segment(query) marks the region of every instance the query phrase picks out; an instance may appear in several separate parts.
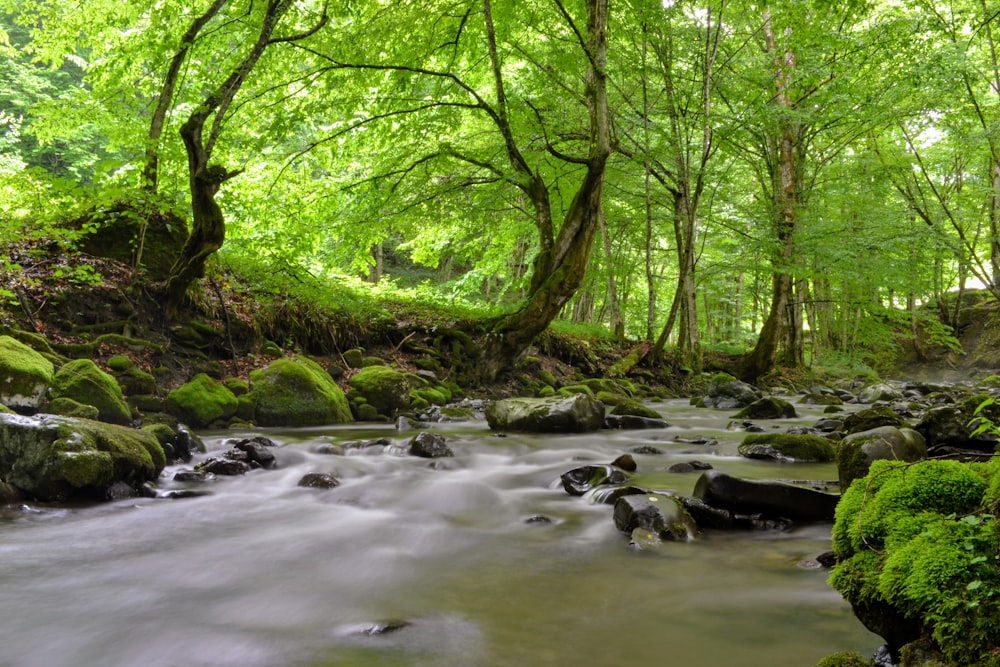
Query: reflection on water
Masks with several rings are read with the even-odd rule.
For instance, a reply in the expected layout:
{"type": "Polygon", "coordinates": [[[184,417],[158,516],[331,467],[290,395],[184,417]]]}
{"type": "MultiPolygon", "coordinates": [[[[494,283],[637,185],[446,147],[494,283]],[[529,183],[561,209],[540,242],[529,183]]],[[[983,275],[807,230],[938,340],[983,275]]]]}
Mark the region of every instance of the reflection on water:
{"type": "MultiPolygon", "coordinates": [[[[610,508],[566,495],[557,484],[559,474],[583,461],[606,462],[641,444],[662,452],[635,455],[645,482],[688,494],[697,476],[662,472],[670,463],[698,458],[728,472],[749,477],[833,479],[833,466],[782,466],[742,460],[735,455],[740,434],[726,430],[727,415],[671,402],[656,406],[674,426],[661,431],[605,432],[575,436],[490,435],[484,423],[440,426],[456,458],[431,462],[402,455],[398,447],[376,448],[335,456],[314,453],[317,446],[382,436],[405,443],[391,428],[337,428],[265,432],[277,442],[280,468],[213,482],[210,496],[179,500],[137,500],[78,508],[7,508],[0,513],[0,663],[3,667],[122,666],[281,666],[384,665],[475,666],[664,664],[808,667],[827,654],[847,648],[870,654],[881,641],[863,629],[809,558],[829,547],[829,526],[811,526],[790,532],[711,534],[698,543],[660,545],[655,552],[633,552],[613,525],[610,508]],[[296,487],[305,472],[333,472],[343,483],[330,491],[296,487]],[[676,437],[709,439],[706,445],[677,444],[676,437]],[[550,521],[526,521],[541,514],[550,521]]],[[[229,433],[209,437],[209,448],[222,449],[229,433]]],[[[161,481],[164,488],[174,487],[169,469],[161,481]]],[[[798,420],[810,424],[817,412],[798,420]]]]}

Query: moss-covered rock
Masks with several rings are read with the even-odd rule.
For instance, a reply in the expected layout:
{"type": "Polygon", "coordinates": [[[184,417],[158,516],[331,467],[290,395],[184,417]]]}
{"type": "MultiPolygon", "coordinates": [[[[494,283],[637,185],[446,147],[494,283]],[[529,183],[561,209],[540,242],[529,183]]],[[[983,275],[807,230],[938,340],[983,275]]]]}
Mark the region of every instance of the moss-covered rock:
{"type": "Polygon", "coordinates": [[[223,380],[223,385],[232,392],[234,396],[239,397],[249,393],[250,390],[250,386],[248,381],[238,377],[230,377],[223,380]]]}
{"type": "Polygon", "coordinates": [[[814,667],[872,667],[872,661],[863,658],[860,654],[853,652],[840,652],[826,657],[818,662],[814,667]]]}
{"type": "Polygon", "coordinates": [[[603,403],[582,393],[566,397],[556,396],[549,398],[515,398],[496,401],[487,408],[486,413],[487,422],[492,430],[549,433],[564,433],[594,431],[603,426],[605,410],[603,403]]]}
{"type": "Polygon", "coordinates": [[[383,366],[368,366],[353,376],[350,381],[351,390],[364,398],[366,403],[372,406],[380,413],[389,417],[393,417],[397,411],[407,409],[410,404],[411,382],[405,373],[383,366]]]}
{"type": "Polygon", "coordinates": [[[107,366],[113,373],[115,378],[122,390],[123,394],[127,396],[136,395],[151,395],[156,393],[157,389],[154,376],[135,365],[130,358],[124,355],[117,355],[108,359],[107,366]]]}
{"type": "Polygon", "coordinates": [[[872,463],[877,460],[891,460],[913,462],[927,457],[927,450],[924,440],[920,433],[912,429],[883,426],[866,431],[850,434],[838,444],[836,459],[840,484],[842,489],[847,489],[852,481],[866,475],[872,463]]]}
{"type": "Polygon", "coordinates": [[[734,418],[743,419],[769,419],[792,418],[797,416],[794,406],[786,400],[772,396],[764,397],[746,406],[734,415],[734,418]]]}
{"type": "Polygon", "coordinates": [[[123,482],[135,488],[142,483],[156,479],[165,464],[163,449],[152,435],[138,430],[101,422],[45,414],[34,417],[0,414],[0,477],[30,496],[43,500],[66,500],[79,497],[102,498],[113,483],[123,482]]]}
{"type": "Polygon", "coordinates": [[[934,644],[921,650],[924,654],[942,655],[948,667],[973,665],[994,666],[1000,663],[993,650],[1000,645],[1000,600],[995,592],[1000,589],[1000,537],[995,512],[1000,496],[1000,461],[980,464],[928,460],[909,464],[896,461],[874,461],[867,476],[853,482],[838,504],[832,542],[838,559],[829,581],[853,607],[857,616],[867,627],[883,637],[894,651],[921,638],[934,644]]]}
{"type": "Polygon", "coordinates": [[[745,437],[738,447],[740,455],[748,458],[770,460],[785,462],[826,462],[833,461],[835,457],[835,448],[833,443],[825,437],[809,434],[770,433],[772,434],[752,434],[745,437]]]}
{"type": "Polygon", "coordinates": [[[871,430],[883,426],[900,427],[905,423],[902,417],[885,404],[859,410],[845,418],[843,427],[844,431],[848,434],[871,430]]]}
{"type": "Polygon", "coordinates": [[[53,378],[51,393],[53,398],[68,398],[80,403],[98,408],[100,420],[111,423],[124,425],[130,423],[132,419],[131,411],[126,402],[120,386],[113,376],[103,371],[90,359],[78,359],[69,362],[60,368],[53,378]]]}
{"type": "Polygon", "coordinates": [[[635,416],[653,419],[662,419],[661,414],[655,410],[634,399],[624,398],[611,408],[610,414],[622,416],[635,416]]]}
{"type": "Polygon", "coordinates": [[[250,378],[253,388],[249,395],[253,396],[256,403],[254,421],[261,426],[308,426],[350,422],[352,417],[346,397],[343,392],[316,362],[303,357],[277,359],[266,367],[252,372],[250,378]]]}
{"type": "Polygon", "coordinates": [[[43,404],[48,390],[53,381],[54,373],[53,364],[39,353],[26,345],[7,335],[2,335],[0,339],[0,403],[12,408],[36,409],[43,404]]]}
{"type": "Polygon", "coordinates": [[[46,411],[52,414],[71,417],[94,420],[99,420],[99,411],[95,406],[82,404],[70,398],[62,397],[53,400],[46,406],[46,411]]]}
{"type": "Polygon", "coordinates": [[[236,414],[239,402],[236,396],[225,386],[203,373],[195,376],[191,381],[172,391],[168,394],[165,405],[168,413],[174,415],[182,422],[195,429],[207,427],[211,424],[229,419],[236,414]]]}

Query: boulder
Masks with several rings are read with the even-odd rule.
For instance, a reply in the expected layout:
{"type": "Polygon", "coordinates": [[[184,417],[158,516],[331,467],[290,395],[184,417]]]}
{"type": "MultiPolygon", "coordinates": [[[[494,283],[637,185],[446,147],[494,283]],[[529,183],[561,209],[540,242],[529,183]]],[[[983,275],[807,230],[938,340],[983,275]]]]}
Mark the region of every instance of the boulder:
{"type": "Polygon", "coordinates": [[[38,352],[9,336],[3,335],[0,339],[0,403],[10,408],[35,410],[43,404],[54,376],[53,364],[38,352]]]}
{"type": "Polygon", "coordinates": [[[613,513],[615,525],[620,531],[630,534],[637,529],[647,530],[666,540],[688,540],[697,536],[699,532],[698,527],[682,503],[672,496],[662,494],[623,495],[616,500],[613,513]]]}
{"type": "Polygon", "coordinates": [[[261,436],[254,436],[256,437],[241,439],[231,444],[234,449],[245,454],[245,459],[239,456],[240,460],[245,460],[253,467],[258,467],[266,469],[271,469],[277,467],[276,459],[270,448],[277,447],[276,443],[268,438],[261,436]]]}
{"type": "Polygon", "coordinates": [[[189,382],[167,394],[166,405],[167,412],[192,428],[205,428],[214,423],[226,421],[236,414],[239,402],[236,396],[225,386],[204,373],[200,373],[189,382]]]}
{"type": "Polygon", "coordinates": [[[277,359],[266,367],[252,372],[249,376],[254,389],[246,396],[251,396],[255,406],[254,419],[259,426],[311,426],[350,422],[352,418],[350,408],[343,392],[320,366],[309,359],[298,357],[277,359]]]}
{"type": "Polygon", "coordinates": [[[634,416],[657,420],[662,419],[660,413],[645,405],[639,401],[628,398],[622,398],[611,409],[610,414],[618,416],[634,416]]]}
{"type": "Polygon", "coordinates": [[[115,482],[123,482],[136,489],[146,482],[157,478],[166,463],[163,451],[154,436],[142,431],[97,421],[42,414],[34,417],[0,414],[0,477],[26,494],[41,500],[67,500],[75,498],[103,499],[115,482]]]}
{"type": "Polygon", "coordinates": [[[838,445],[836,458],[841,491],[846,491],[853,480],[866,476],[872,463],[877,460],[896,460],[908,462],[918,461],[927,457],[927,449],[923,436],[913,429],[890,426],[883,426],[869,430],[848,435],[838,445]]]}
{"type": "Polygon", "coordinates": [[[808,434],[770,433],[749,435],[745,437],[738,447],[739,454],[747,458],[767,460],[779,462],[828,462],[834,460],[836,451],[833,443],[825,437],[808,434]]]}
{"type": "Polygon", "coordinates": [[[114,377],[103,371],[90,359],[78,359],[69,362],[61,367],[53,379],[51,394],[53,398],[68,398],[85,405],[92,405],[98,409],[100,420],[115,424],[128,425],[133,418],[121,389],[114,377]]]}
{"type": "Polygon", "coordinates": [[[584,394],[575,394],[570,396],[556,396],[544,398],[513,398],[496,401],[486,409],[486,417],[489,427],[496,431],[514,431],[548,433],[566,433],[596,431],[603,425],[605,409],[603,403],[584,394]]]}
{"type": "MultiPolygon", "coordinates": [[[[975,426],[974,417],[974,408],[970,410],[964,405],[934,407],[926,411],[921,420],[913,427],[924,437],[927,447],[953,447],[975,449],[988,452],[992,452],[997,443],[995,437],[987,432],[973,437],[972,433],[975,426]]],[[[993,415],[985,415],[997,422],[993,415]]]]}
{"type": "Polygon", "coordinates": [[[406,409],[410,404],[411,382],[406,374],[385,366],[371,365],[365,367],[351,378],[350,383],[352,393],[365,398],[365,404],[372,406],[381,414],[392,418],[397,411],[406,409]]]}
{"type": "Polygon", "coordinates": [[[747,480],[714,470],[703,473],[696,483],[693,495],[710,506],[745,515],[759,514],[765,517],[790,519],[800,521],[831,521],[834,517],[834,512],[839,496],[783,482],[770,480],[747,480]]]}
{"type": "Polygon", "coordinates": [[[901,389],[891,384],[885,383],[878,383],[864,388],[858,396],[858,401],[863,404],[869,404],[877,402],[889,402],[901,399],[903,396],[901,389]]]}
{"type": "Polygon", "coordinates": [[[702,404],[706,407],[721,409],[732,409],[746,407],[762,397],[760,390],[725,373],[720,373],[714,377],[707,396],[703,399],[702,404]]]}
{"type": "Polygon", "coordinates": [[[860,410],[845,417],[842,428],[847,434],[871,430],[883,426],[899,427],[904,425],[904,421],[900,415],[887,406],[881,405],[860,410]]]}
{"type": "Polygon", "coordinates": [[[409,441],[408,448],[408,453],[411,455],[426,458],[431,458],[452,457],[453,453],[447,445],[444,437],[438,434],[426,432],[421,432],[415,436],[409,441]]]}
{"type": "Polygon", "coordinates": [[[328,489],[338,487],[340,483],[334,476],[327,473],[312,472],[304,475],[297,484],[297,486],[308,488],[328,489]]]}
{"type": "Polygon", "coordinates": [[[734,417],[738,419],[770,419],[793,418],[797,416],[794,406],[786,400],[776,397],[771,396],[759,399],[748,405],[739,411],[734,417]]]}

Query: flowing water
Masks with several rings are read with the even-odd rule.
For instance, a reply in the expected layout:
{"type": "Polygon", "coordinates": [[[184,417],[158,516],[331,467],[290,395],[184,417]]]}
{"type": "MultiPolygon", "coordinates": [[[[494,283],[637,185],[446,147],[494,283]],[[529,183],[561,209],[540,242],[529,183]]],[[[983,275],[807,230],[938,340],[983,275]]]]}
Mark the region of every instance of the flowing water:
{"type": "MultiPolygon", "coordinates": [[[[278,468],[210,482],[211,495],[184,499],[144,499],[73,508],[32,505],[0,509],[0,667],[208,667],[445,666],[466,667],[669,664],[674,666],[809,667],[825,655],[844,649],[871,654],[882,641],[861,626],[811,558],[829,548],[829,524],[786,531],[714,533],[690,543],[666,543],[644,551],[630,550],[628,537],[615,530],[610,507],[567,495],[558,484],[559,474],[584,462],[607,462],[635,447],[649,444],[661,454],[635,454],[642,482],[689,495],[698,475],[663,473],[671,463],[699,458],[724,471],[751,478],[836,479],[833,465],[780,465],[742,460],[735,454],[741,433],[725,430],[729,413],[689,408],[683,401],[653,404],[673,426],[664,430],[603,432],[581,435],[491,435],[484,421],[428,427],[445,435],[456,457],[433,462],[405,455],[406,436],[386,426],[205,434],[210,455],[226,450],[225,438],[262,434],[277,442],[278,468]],[[394,444],[335,455],[316,453],[320,445],[388,436],[394,444]],[[330,490],[300,488],[296,482],[307,472],[333,472],[342,484],[330,490]],[[678,442],[702,437],[719,440],[716,445],[678,442]]],[[[171,466],[160,481],[163,489],[177,488],[171,466]]],[[[793,421],[812,423],[820,413],[814,410],[793,421]]]]}

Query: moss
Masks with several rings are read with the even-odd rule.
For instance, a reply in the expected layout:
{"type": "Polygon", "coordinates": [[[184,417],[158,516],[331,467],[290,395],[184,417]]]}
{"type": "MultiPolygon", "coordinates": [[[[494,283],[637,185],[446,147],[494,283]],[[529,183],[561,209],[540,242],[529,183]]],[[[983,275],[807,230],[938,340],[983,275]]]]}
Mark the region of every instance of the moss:
{"type": "Polygon", "coordinates": [[[833,461],[835,456],[835,449],[833,443],[825,437],[808,434],[754,434],[748,435],[743,439],[738,448],[740,454],[752,458],[762,458],[754,453],[762,451],[761,446],[769,447],[778,456],[766,458],[782,458],[805,462],[826,462],[833,461]]]}
{"type": "Polygon", "coordinates": [[[303,357],[277,359],[265,368],[253,371],[249,377],[253,386],[251,393],[256,401],[255,422],[261,426],[308,426],[349,422],[352,418],[347,400],[343,392],[316,362],[303,357]]]}
{"type": "Polygon", "coordinates": [[[371,405],[364,403],[356,405],[356,413],[358,421],[381,421],[385,419],[379,414],[378,410],[371,405]]]}
{"type": "Polygon", "coordinates": [[[62,397],[52,400],[47,407],[47,411],[53,414],[65,416],[96,420],[99,418],[99,411],[95,406],[82,404],[70,398],[62,397]]]}
{"type": "Polygon", "coordinates": [[[151,341],[129,337],[118,334],[104,334],[87,343],[73,344],[53,344],[53,348],[57,351],[72,357],[82,358],[95,356],[102,346],[122,348],[144,348],[162,354],[164,351],[162,346],[151,341]]]}
{"type": "Polygon", "coordinates": [[[990,491],[999,486],[1000,467],[994,462],[976,466],[955,461],[923,461],[912,464],[889,461],[875,461],[867,477],[855,480],[838,504],[832,542],[839,559],[829,581],[857,611],[882,608],[882,618],[911,619],[933,641],[950,665],[999,665],[1000,658],[991,651],[1000,644],[1000,629],[993,620],[1000,615],[1000,532],[994,514],[986,512],[991,504],[990,491]]]}
{"type": "Polygon", "coordinates": [[[9,408],[2,404],[0,404],[0,413],[5,414],[15,414],[15,412],[9,408]]]}
{"type": "Polygon", "coordinates": [[[197,375],[189,382],[170,392],[166,400],[166,410],[192,428],[203,428],[220,420],[225,420],[235,415],[238,408],[238,399],[229,389],[204,373],[197,375]]]}
{"type": "Polygon", "coordinates": [[[792,418],[797,416],[795,409],[788,401],[777,397],[764,397],[743,408],[734,415],[734,418],[741,419],[769,419],[792,418]]]}
{"type": "Polygon", "coordinates": [[[363,348],[356,348],[345,351],[342,356],[345,362],[351,368],[361,368],[364,357],[364,352],[363,348]]]}
{"type": "Polygon", "coordinates": [[[248,393],[250,389],[249,382],[239,377],[230,377],[223,380],[223,385],[236,397],[242,396],[248,393]]]}
{"type": "Polygon", "coordinates": [[[96,407],[99,411],[99,418],[103,421],[119,424],[128,424],[132,418],[131,412],[125,400],[120,386],[114,377],[98,368],[94,362],[88,359],[77,359],[67,363],[55,374],[51,391],[53,398],[70,398],[80,403],[96,407]]]}
{"type": "Polygon", "coordinates": [[[445,405],[448,401],[448,397],[435,389],[428,388],[414,389],[410,393],[411,400],[410,407],[417,409],[424,409],[414,404],[414,400],[419,399],[423,400],[426,404],[441,405],[445,405]]]}
{"type": "Polygon", "coordinates": [[[351,378],[350,385],[352,390],[366,399],[367,403],[373,406],[379,413],[391,417],[399,410],[405,410],[410,404],[410,393],[411,383],[405,374],[384,366],[370,366],[363,369],[351,378]]]}
{"type": "Polygon", "coordinates": [[[627,415],[643,417],[654,419],[662,419],[662,415],[658,412],[635,400],[627,398],[623,398],[619,403],[612,408],[611,414],[616,415],[627,415]]]}
{"type": "Polygon", "coordinates": [[[111,357],[107,360],[106,364],[110,370],[122,372],[126,371],[134,366],[131,360],[126,355],[116,355],[111,357]]]}
{"type": "Polygon", "coordinates": [[[818,662],[814,667],[871,667],[872,662],[864,658],[860,655],[854,652],[841,652],[826,657],[818,662]]]}
{"type": "Polygon", "coordinates": [[[558,381],[554,374],[550,371],[546,369],[542,369],[537,372],[538,379],[550,386],[554,387],[558,386],[558,381]]]}
{"type": "Polygon", "coordinates": [[[38,407],[54,378],[54,368],[52,363],[36,351],[11,337],[3,334],[0,338],[0,402],[12,407],[38,407]]]}
{"type": "Polygon", "coordinates": [[[363,358],[361,365],[363,368],[375,366],[386,366],[386,362],[382,359],[378,357],[372,356],[367,356],[363,358]]]}
{"type": "Polygon", "coordinates": [[[409,409],[417,411],[424,410],[430,407],[431,403],[428,399],[424,398],[419,395],[415,395],[411,394],[411,399],[409,409]]]}
{"type": "Polygon", "coordinates": [[[537,391],[536,396],[542,398],[552,396],[556,394],[555,388],[549,385],[546,385],[537,391]]]}
{"type": "Polygon", "coordinates": [[[593,398],[593,391],[589,386],[582,384],[573,384],[560,388],[557,393],[561,395],[570,396],[577,394],[582,394],[593,398]]]}

